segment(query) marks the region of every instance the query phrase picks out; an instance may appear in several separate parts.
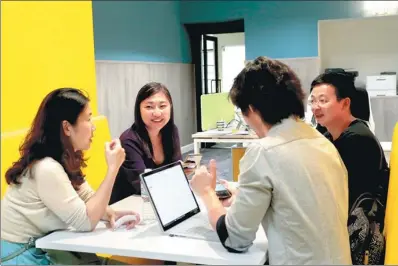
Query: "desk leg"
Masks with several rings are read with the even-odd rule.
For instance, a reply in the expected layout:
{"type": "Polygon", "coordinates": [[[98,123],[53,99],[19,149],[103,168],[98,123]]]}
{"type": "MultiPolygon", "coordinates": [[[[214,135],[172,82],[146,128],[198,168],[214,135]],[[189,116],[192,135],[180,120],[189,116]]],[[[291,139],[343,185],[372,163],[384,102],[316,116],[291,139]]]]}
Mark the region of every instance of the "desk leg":
{"type": "Polygon", "coordinates": [[[194,154],[198,154],[200,153],[201,143],[201,142],[195,139],[194,140],[194,154]]]}
{"type": "Polygon", "coordinates": [[[240,171],[239,167],[239,163],[242,157],[243,157],[246,150],[246,148],[242,147],[235,147],[231,149],[232,167],[232,178],[234,182],[238,182],[238,179],[240,171]]]}

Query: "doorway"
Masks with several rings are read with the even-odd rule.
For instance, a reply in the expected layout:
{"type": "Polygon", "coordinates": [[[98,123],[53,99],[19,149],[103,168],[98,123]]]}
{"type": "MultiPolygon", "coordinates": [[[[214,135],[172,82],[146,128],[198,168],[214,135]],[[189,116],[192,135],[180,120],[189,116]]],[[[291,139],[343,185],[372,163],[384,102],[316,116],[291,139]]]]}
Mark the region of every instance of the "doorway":
{"type": "Polygon", "coordinates": [[[218,59],[219,79],[221,83],[221,92],[229,92],[233,83],[234,79],[245,66],[245,35],[244,31],[239,33],[230,33],[216,34],[213,36],[217,37],[218,43],[218,59]]]}
{"type": "Polygon", "coordinates": [[[222,92],[223,83],[220,77],[220,71],[219,66],[220,62],[219,55],[219,38],[216,36],[227,33],[244,33],[244,20],[242,19],[232,21],[209,23],[200,23],[184,24],[189,36],[192,62],[195,70],[195,84],[196,112],[197,132],[202,132],[201,121],[201,95],[205,94],[222,92]]]}

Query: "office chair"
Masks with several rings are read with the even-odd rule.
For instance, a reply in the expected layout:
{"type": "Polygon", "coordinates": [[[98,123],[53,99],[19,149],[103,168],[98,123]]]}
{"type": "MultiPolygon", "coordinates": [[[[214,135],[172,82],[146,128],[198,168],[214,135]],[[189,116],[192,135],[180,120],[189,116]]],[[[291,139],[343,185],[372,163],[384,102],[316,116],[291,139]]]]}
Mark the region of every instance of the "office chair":
{"type": "Polygon", "coordinates": [[[352,102],[351,107],[351,111],[354,117],[356,117],[365,121],[366,121],[370,129],[374,134],[375,132],[375,124],[372,113],[370,98],[368,93],[366,89],[360,87],[355,89],[357,90],[355,97],[355,98],[352,102]]]}

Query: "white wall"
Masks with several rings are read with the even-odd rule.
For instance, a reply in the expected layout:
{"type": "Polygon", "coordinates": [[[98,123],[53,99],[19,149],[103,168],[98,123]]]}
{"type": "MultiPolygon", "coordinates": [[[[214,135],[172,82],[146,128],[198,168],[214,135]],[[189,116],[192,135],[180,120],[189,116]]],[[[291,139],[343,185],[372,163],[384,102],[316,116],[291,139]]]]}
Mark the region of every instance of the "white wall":
{"type": "Polygon", "coordinates": [[[296,74],[300,80],[304,91],[306,95],[305,103],[306,102],[310,92],[310,86],[312,82],[320,73],[320,62],[319,57],[309,57],[305,58],[284,58],[276,59],[288,65],[296,74]]]}
{"type": "Polygon", "coordinates": [[[384,71],[393,71],[398,72],[398,16],[386,16],[382,17],[378,17],[355,19],[319,21],[319,50],[322,71],[326,68],[337,68],[351,69],[359,71],[359,75],[357,79],[358,83],[365,85],[367,75],[377,75],[384,71]]]}
{"type": "MultiPolygon", "coordinates": [[[[224,87],[223,74],[223,60],[222,56],[223,52],[223,47],[228,46],[245,46],[245,35],[242,31],[242,33],[236,33],[216,34],[212,35],[218,38],[218,56],[219,68],[218,66],[219,77],[222,81],[222,87],[224,87]]],[[[244,62],[243,61],[242,66],[244,66],[244,62]]]]}
{"type": "MultiPolygon", "coordinates": [[[[321,21],[319,23],[319,51],[322,71],[326,68],[332,68],[336,67],[360,71],[357,80],[357,85],[366,85],[366,76],[373,75],[378,75],[382,72],[387,71],[394,71],[398,73],[398,15],[393,16],[387,16],[356,19],[321,21]]],[[[398,99],[396,95],[395,97],[372,97],[371,102],[372,113],[375,124],[375,134],[379,141],[391,141],[394,127],[398,121],[398,99]]]]}

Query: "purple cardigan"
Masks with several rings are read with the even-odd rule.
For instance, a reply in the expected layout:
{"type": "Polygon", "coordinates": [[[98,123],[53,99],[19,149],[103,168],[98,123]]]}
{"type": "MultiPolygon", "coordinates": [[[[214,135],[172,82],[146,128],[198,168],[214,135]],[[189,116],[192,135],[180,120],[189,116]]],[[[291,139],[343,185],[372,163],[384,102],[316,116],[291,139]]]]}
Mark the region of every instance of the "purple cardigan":
{"type": "Polygon", "coordinates": [[[140,175],[146,168],[154,169],[169,163],[177,161],[182,159],[179,136],[177,127],[174,125],[174,147],[178,147],[171,159],[166,157],[162,164],[156,165],[148,148],[144,144],[142,140],[132,126],[121,134],[120,139],[122,146],[125,150],[126,154],[126,158],[119,170],[112,192],[109,205],[135,194],[139,196],[141,192],[140,181],[140,175]]]}

